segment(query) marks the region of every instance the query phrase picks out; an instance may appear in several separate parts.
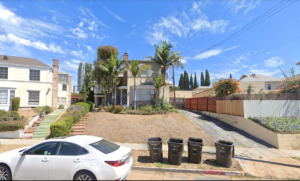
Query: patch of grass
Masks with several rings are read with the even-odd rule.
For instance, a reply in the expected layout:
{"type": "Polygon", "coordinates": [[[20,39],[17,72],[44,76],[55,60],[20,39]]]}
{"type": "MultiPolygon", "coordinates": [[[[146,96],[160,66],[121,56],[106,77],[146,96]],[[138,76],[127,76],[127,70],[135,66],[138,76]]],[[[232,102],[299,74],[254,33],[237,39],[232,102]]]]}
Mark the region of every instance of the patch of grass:
{"type": "Polygon", "coordinates": [[[155,167],[158,167],[159,168],[163,166],[162,163],[154,163],[155,167]]]}
{"type": "Polygon", "coordinates": [[[300,157],[290,157],[296,160],[300,161],[300,157]]]}

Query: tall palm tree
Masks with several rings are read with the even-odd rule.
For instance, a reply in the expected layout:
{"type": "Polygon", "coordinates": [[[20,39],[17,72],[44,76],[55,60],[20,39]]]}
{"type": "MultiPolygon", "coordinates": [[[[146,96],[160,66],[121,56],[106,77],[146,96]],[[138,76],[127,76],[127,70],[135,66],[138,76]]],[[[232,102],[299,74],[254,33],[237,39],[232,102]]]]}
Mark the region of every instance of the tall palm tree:
{"type": "Polygon", "coordinates": [[[157,93],[159,108],[160,109],[159,95],[160,89],[167,86],[167,84],[163,83],[162,78],[162,76],[160,75],[157,77],[153,76],[153,80],[152,84],[153,84],[157,92],[157,93]]]}
{"type": "Polygon", "coordinates": [[[172,52],[171,58],[172,58],[171,62],[172,60],[173,74],[173,85],[174,97],[173,101],[174,107],[176,102],[175,86],[175,82],[174,67],[182,67],[180,68],[184,69],[184,66],[182,60],[183,56],[179,55],[182,52],[172,52]]]}
{"type": "Polygon", "coordinates": [[[131,72],[134,78],[134,108],[136,111],[136,77],[137,75],[142,73],[142,71],[144,71],[151,67],[151,65],[140,64],[139,65],[138,60],[134,61],[131,61],[130,64],[127,60],[125,64],[126,66],[131,72]]]}
{"type": "Polygon", "coordinates": [[[114,89],[114,105],[116,105],[116,87],[118,76],[119,74],[123,73],[126,69],[128,67],[124,66],[125,60],[119,60],[113,57],[114,56],[109,56],[111,57],[106,61],[108,62],[102,62],[102,66],[101,64],[100,69],[101,69],[106,72],[111,74],[112,81],[114,89]]]}
{"type": "MultiPolygon", "coordinates": [[[[171,53],[171,49],[173,46],[170,42],[169,44],[166,40],[161,42],[163,43],[160,45],[158,45],[154,44],[155,49],[155,53],[154,57],[150,56],[148,56],[146,57],[153,61],[161,65],[161,70],[162,80],[164,84],[165,82],[165,73],[168,68],[173,65],[173,63],[172,61],[176,55],[180,54],[180,52],[171,53]]],[[[164,88],[163,90],[163,102],[164,100],[164,88]]]]}

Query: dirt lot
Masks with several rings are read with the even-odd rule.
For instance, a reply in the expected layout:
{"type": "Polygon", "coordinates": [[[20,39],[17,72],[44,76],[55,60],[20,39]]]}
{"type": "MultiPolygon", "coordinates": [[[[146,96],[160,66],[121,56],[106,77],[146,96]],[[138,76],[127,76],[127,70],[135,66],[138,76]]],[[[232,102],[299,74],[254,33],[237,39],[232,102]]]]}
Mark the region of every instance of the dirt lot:
{"type": "Polygon", "coordinates": [[[147,143],[147,137],[161,137],[165,145],[170,137],[179,138],[183,138],[185,145],[189,137],[202,138],[205,146],[214,146],[214,143],[211,138],[189,120],[185,117],[180,114],[176,113],[171,113],[163,115],[141,115],[119,114],[115,114],[104,112],[95,112],[90,115],[84,134],[88,135],[92,135],[102,137],[115,142],[138,143],[147,143]]]}
{"type": "Polygon", "coordinates": [[[167,151],[163,151],[163,163],[151,163],[150,161],[149,152],[147,151],[139,151],[133,150],[132,153],[133,161],[134,159],[133,165],[136,166],[152,167],[171,168],[194,169],[208,170],[212,170],[233,171],[243,171],[237,160],[233,159],[232,166],[229,168],[218,166],[215,159],[216,159],[216,155],[214,154],[206,153],[202,153],[202,160],[201,164],[197,164],[191,163],[188,162],[188,154],[187,152],[183,152],[182,157],[182,163],[180,166],[168,164],[168,153],[167,151]]]}
{"type": "Polygon", "coordinates": [[[19,109],[18,114],[19,112],[20,116],[24,116],[28,118],[27,122],[29,123],[32,119],[38,115],[37,113],[34,113],[34,109],[27,109],[25,110],[19,109]]]}
{"type": "Polygon", "coordinates": [[[29,146],[33,146],[31,145],[1,145],[0,148],[0,153],[1,153],[12,150],[19,148],[28,147],[29,146]]]}

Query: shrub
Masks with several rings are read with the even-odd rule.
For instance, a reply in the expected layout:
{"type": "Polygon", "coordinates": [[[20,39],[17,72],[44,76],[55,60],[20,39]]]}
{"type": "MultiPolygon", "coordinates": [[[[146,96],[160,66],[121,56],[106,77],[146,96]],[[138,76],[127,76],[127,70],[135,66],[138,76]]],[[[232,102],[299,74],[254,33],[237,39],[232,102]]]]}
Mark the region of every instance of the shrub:
{"type": "Polygon", "coordinates": [[[114,108],[114,113],[120,113],[123,109],[124,108],[120,105],[116,105],[114,108]]]}
{"type": "Polygon", "coordinates": [[[75,106],[77,106],[75,105],[80,106],[84,108],[82,111],[82,114],[83,116],[92,110],[92,106],[90,104],[82,102],[79,102],[74,104],[75,106]]]}
{"type": "Polygon", "coordinates": [[[12,110],[14,111],[18,111],[20,106],[20,98],[19,97],[16,97],[12,98],[12,110]]]}
{"type": "Polygon", "coordinates": [[[76,111],[72,110],[72,111],[67,112],[62,115],[62,118],[70,116],[74,117],[73,118],[73,122],[75,123],[79,122],[81,117],[82,117],[82,112],[80,111],[76,111]]]}
{"type": "Polygon", "coordinates": [[[228,95],[235,93],[240,93],[244,91],[239,88],[239,84],[238,81],[233,80],[235,79],[228,78],[230,79],[225,79],[221,78],[219,81],[214,84],[215,92],[217,97],[220,97],[228,95]]]}
{"type": "Polygon", "coordinates": [[[0,132],[11,131],[15,131],[20,129],[24,129],[27,122],[25,121],[6,121],[4,122],[0,122],[0,132]]]}
{"type": "Polygon", "coordinates": [[[59,105],[58,109],[64,109],[64,105],[59,105]]]}
{"type": "Polygon", "coordinates": [[[50,126],[50,130],[51,132],[50,137],[52,138],[61,136],[65,136],[69,134],[70,132],[71,127],[73,124],[73,117],[71,116],[66,117],[62,118],[55,123],[50,126]]]}
{"type": "Polygon", "coordinates": [[[40,113],[40,111],[42,111],[46,113],[44,114],[49,114],[54,111],[53,110],[51,107],[47,106],[43,106],[41,107],[36,107],[34,110],[35,113],[40,113]]]}
{"type": "Polygon", "coordinates": [[[113,112],[114,110],[114,106],[113,105],[109,105],[106,110],[108,112],[113,112]]]}
{"type": "Polygon", "coordinates": [[[91,109],[92,111],[95,107],[95,104],[93,102],[89,101],[85,102],[87,103],[92,107],[91,109]]]}
{"type": "Polygon", "coordinates": [[[126,113],[129,114],[144,115],[150,115],[154,113],[142,110],[127,110],[126,113]]]}
{"type": "Polygon", "coordinates": [[[8,112],[1,110],[0,111],[0,121],[26,121],[28,118],[24,116],[20,116],[18,112],[14,111],[8,112]]]}

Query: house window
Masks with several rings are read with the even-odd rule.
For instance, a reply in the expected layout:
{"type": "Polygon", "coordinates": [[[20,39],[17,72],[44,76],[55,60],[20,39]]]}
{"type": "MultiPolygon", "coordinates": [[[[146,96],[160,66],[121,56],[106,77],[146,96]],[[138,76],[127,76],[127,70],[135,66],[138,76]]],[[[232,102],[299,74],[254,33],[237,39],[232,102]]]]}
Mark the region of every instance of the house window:
{"type": "Polygon", "coordinates": [[[67,84],[62,84],[62,89],[63,91],[67,91],[67,84]]]}
{"type": "Polygon", "coordinates": [[[149,90],[151,89],[145,89],[141,90],[142,94],[141,92],[142,98],[143,101],[148,101],[154,98],[154,90],[153,89],[149,90]]]}
{"type": "Polygon", "coordinates": [[[8,95],[8,91],[6,90],[0,90],[0,104],[7,104],[8,95]]]}
{"type": "Polygon", "coordinates": [[[0,79],[8,79],[8,68],[6,67],[0,67],[0,79]]]}
{"type": "Polygon", "coordinates": [[[66,97],[59,97],[59,104],[66,104],[66,97]]]}
{"type": "Polygon", "coordinates": [[[39,101],[39,93],[41,92],[37,91],[29,91],[29,103],[37,103],[38,105],[39,101]]]}
{"type": "Polygon", "coordinates": [[[40,81],[40,70],[30,70],[30,80],[33,81],[40,81]]]}
{"type": "Polygon", "coordinates": [[[152,74],[152,67],[151,67],[146,70],[142,71],[141,76],[148,77],[150,77],[152,74]]]}
{"type": "Polygon", "coordinates": [[[68,75],[66,74],[59,74],[59,78],[60,78],[68,82],[68,75]]]}
{"type": "Polygon", "coordinates": [[[269,83],[267,84],[266,85],[267,90],[272,90],[272,84],[269,83]]]}
{"type": "Polygon", "coordinates": [[[98,85],[98,88],[97,92],[100,93],[101,91],[101,87],[102,86],[98,85]]]}
{"type": "Polygon", "coordinates": [[[10,90],[10,103],[12,103],[12,98],[16,97],[15,96],[15,90],[10,90]]]}

